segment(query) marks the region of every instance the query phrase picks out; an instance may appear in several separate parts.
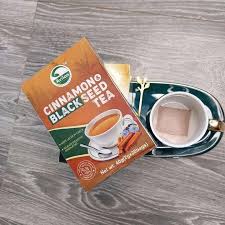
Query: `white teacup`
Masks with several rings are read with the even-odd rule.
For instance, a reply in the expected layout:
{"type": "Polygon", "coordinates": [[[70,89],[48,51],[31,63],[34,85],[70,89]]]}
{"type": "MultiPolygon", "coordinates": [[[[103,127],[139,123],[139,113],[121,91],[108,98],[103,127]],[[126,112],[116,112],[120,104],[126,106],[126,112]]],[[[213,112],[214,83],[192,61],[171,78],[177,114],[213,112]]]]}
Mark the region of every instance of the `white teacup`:
{"type": "MultiPolygon", "coordinates": [[[[208,116],[205,105],[202,102],[202,101],[195,96],[189,93],[185,92],[174,92],[165,95],[158,100],[154,105],[151,111],[150,116],[150,125],[153,132],[157,139],[164,144],[172,147],[179,148],[187,147],[196,143],[202,138],[208,129],[216,131],[224,131],[224,122],[209,119],[208,116]],[[168,134],[164,134],[157,129],[157,125],[158,111],[160,106],[169,107],[173,108],[177,107],[181,109],[185,109],[192,110],[190,115],[188,132],[187,136],[180,136],[168,134]]],[[[172,126],[170,123],[166,126],[172,126]]]]}
{"type": "Polygon", "coordinates": [[[112,110],[108,110],[100,114],[93,119],[89,122],[85,129],[85,134],[89,139],[93,141],[101,147],[112,147],[116,145],[119,137],[122,130],[122,123],[123,119],[121,111],[117,109],[110,109],[112,110]],[[98,135],[94,135],[96,136],[89,135],[90,129],[101,119],[105,117],[111,115],[115,115],[113,114],[117,114],[119,115],[119,119],[118,120],[111,128],[104,132],[98,135]]]}

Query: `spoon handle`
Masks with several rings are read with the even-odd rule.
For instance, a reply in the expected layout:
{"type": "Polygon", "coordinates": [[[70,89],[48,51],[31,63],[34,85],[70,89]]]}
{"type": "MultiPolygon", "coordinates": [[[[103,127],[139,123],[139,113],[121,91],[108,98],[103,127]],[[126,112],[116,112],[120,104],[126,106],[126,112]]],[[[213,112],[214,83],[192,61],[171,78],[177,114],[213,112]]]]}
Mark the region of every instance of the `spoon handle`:
{"type": "Polygon", "coordinates": [[[98,152],[102,152],[100,150],[88,145],[80,144],[81,147],[83,147],[87,148],[92,149],[98,152]]]}

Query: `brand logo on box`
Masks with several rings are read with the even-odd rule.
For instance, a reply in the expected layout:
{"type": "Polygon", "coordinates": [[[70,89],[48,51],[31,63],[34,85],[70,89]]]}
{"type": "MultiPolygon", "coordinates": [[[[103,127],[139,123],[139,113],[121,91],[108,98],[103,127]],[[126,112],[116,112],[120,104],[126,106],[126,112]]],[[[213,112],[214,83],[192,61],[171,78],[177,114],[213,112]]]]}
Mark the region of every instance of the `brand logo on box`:
{"type": "Polygon", "coordinates": [[[50,79],[53,85],[57,86],[58,87],[63,87],[70,83],[72,76],[72,74],[69,68],[63,65],[59,65],[57,66],[52,70],[50,75],[50,79]]]}

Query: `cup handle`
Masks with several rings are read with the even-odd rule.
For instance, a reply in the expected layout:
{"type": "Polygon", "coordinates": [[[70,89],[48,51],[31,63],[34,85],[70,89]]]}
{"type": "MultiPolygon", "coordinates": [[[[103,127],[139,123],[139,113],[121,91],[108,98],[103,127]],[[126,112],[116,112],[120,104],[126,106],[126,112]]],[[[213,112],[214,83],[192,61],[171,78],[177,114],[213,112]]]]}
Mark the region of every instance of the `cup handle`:
{"type": "Polygon", "coordinates": [[[225,122],[216,120],[215,119],[211,119],[210,118],[209,123],[208,129],[212,131],[216,131],[223,132],[225,131],[225,122]]]}

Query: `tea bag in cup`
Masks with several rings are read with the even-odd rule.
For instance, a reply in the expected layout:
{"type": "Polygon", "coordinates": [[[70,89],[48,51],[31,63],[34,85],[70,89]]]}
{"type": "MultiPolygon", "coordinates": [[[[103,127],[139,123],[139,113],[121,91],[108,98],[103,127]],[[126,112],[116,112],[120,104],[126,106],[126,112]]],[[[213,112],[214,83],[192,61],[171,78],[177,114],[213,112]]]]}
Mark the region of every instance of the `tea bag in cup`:
{"type": "Polygon", "coordinates": [[[184,136],[188,136],[189,123],[191,114],[191,110],[189,109],[179,108],[164,106],[159,106],[157,121],[157,126],[156,124],[157,129],[159,132],[171,135],[184,136]]]}

